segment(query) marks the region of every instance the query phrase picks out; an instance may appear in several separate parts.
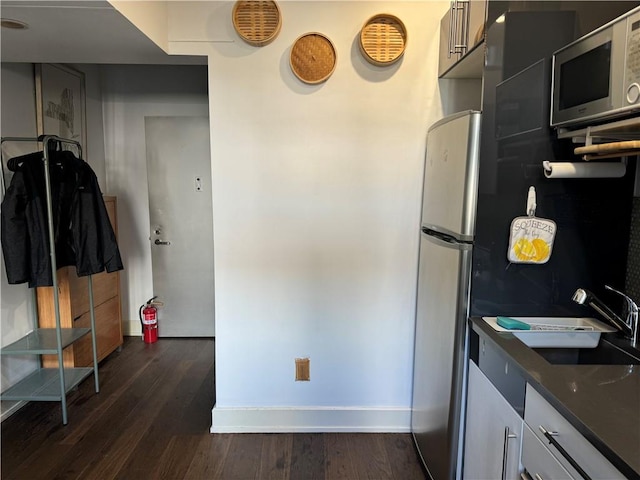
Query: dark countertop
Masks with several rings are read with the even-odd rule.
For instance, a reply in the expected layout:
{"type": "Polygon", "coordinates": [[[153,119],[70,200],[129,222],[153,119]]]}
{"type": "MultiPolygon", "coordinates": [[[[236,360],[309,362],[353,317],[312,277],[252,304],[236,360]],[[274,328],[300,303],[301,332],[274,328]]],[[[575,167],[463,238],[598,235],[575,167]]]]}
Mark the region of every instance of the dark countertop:
{"type": "Polygon", "coordinates": [[[526,380],[627,477],[640,480],[640,366],[614,365],[559,365],[550,363],[511,334],[497,332],[478,316],[470,319],[474,331],[484,338],[496,344],[507,356],[511,358],[526,380]]]}

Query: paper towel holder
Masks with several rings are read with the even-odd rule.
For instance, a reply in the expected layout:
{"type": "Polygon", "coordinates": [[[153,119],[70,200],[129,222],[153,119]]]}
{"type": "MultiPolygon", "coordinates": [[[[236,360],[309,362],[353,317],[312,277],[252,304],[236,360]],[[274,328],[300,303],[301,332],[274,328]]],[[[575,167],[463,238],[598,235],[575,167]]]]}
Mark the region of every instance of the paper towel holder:
{"type": "Polygon", "coordinates": [[[626,158],[616,162],[579,162],[561,161],[557,162],[545,161],[542,162],[544,176],[549,179],[560,178],[564,179],[579,178],[618,178],[623,177],[626,173],[626,158]]]}

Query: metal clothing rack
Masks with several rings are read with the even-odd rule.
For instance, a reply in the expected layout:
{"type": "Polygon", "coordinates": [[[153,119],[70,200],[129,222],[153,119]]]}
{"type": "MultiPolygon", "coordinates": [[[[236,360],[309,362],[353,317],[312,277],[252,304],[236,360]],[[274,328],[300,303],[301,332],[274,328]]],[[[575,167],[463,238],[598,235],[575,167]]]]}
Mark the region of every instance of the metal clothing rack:
{"type": "MultiPolygon", "coordinates": [[[[0,349],[0,355],[35,355],[56,354],[58,359],[58,368],[43,368],[41,358],[39,359],[39,369],[0,394],[2,400],[61,401],[63,424],[68,424],[66,394],[93,372],[96,392],[99,393],[99,386],[94,301],[92,283],[92,276],[88,275],[88,283],[90,318],[90,328],[61,328],[59,297],[53,215],[49,166],[49,145],[51,141],[76,146],[80,158],[82,158],[82,148],[79,142],[52,135],[45,135],[36,138],[18,137],[1,137],[0,146],[6,142],[22,142],[43,143],[43,158],[48,220],[48,232],[51,262],[55,319],[56,328],[38,328],[36,294],[33,288],[32,298],[34,309],[34,329],[24,337],[0,349]],[[93,367],[77,368],[64,368],[63,349],[91,332],[93,356],[93,367]]],[[[6,190],[5,182],[4,161],[2,161],[2,175],[3,197],[6,190]]]]}

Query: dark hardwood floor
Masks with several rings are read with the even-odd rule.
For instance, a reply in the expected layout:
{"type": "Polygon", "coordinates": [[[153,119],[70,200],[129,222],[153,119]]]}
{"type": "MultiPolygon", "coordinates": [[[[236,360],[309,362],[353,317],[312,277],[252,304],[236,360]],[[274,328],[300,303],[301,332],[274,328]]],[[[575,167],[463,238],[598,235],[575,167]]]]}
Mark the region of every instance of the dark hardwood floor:
{"type": "Polygon", "coordinates": [[[62,426],[60,404],[56,402],[31,402],[1,424],[1,479],[184,479],[346,479],[389,479],[408,480],[425,478],[410,436],[406,434],[372,434],[338,433],[314,434],[210,434],[211,409],[214,402],[214,341],[210,339],[161,339],[156,344],[146,345],[137,337],[127,337],[122,351],[114,353],[99,366],[100,394],[95,394],[92,376],[68,396],[68,426],[62,426]]]}

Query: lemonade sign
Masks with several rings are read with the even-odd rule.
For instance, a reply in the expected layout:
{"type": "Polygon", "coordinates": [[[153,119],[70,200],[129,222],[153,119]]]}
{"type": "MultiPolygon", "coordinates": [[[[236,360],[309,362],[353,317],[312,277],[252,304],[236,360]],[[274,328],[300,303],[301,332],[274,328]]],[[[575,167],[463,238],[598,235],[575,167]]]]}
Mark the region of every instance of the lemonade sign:
{"type": "Polygon", "coordinates": [[[538,218],[534,215],[536,206],[535,199],[535,190],[530,186],[529,196],[527,204],[527,211],[529,215],[525,217],[517,217],[512,221],[510,229],[510,237],[507,255],[510,262],[515,263],[542,264],[546,263],[550,258],[556,231],[556,223],[551,220],[538,218]]]}

